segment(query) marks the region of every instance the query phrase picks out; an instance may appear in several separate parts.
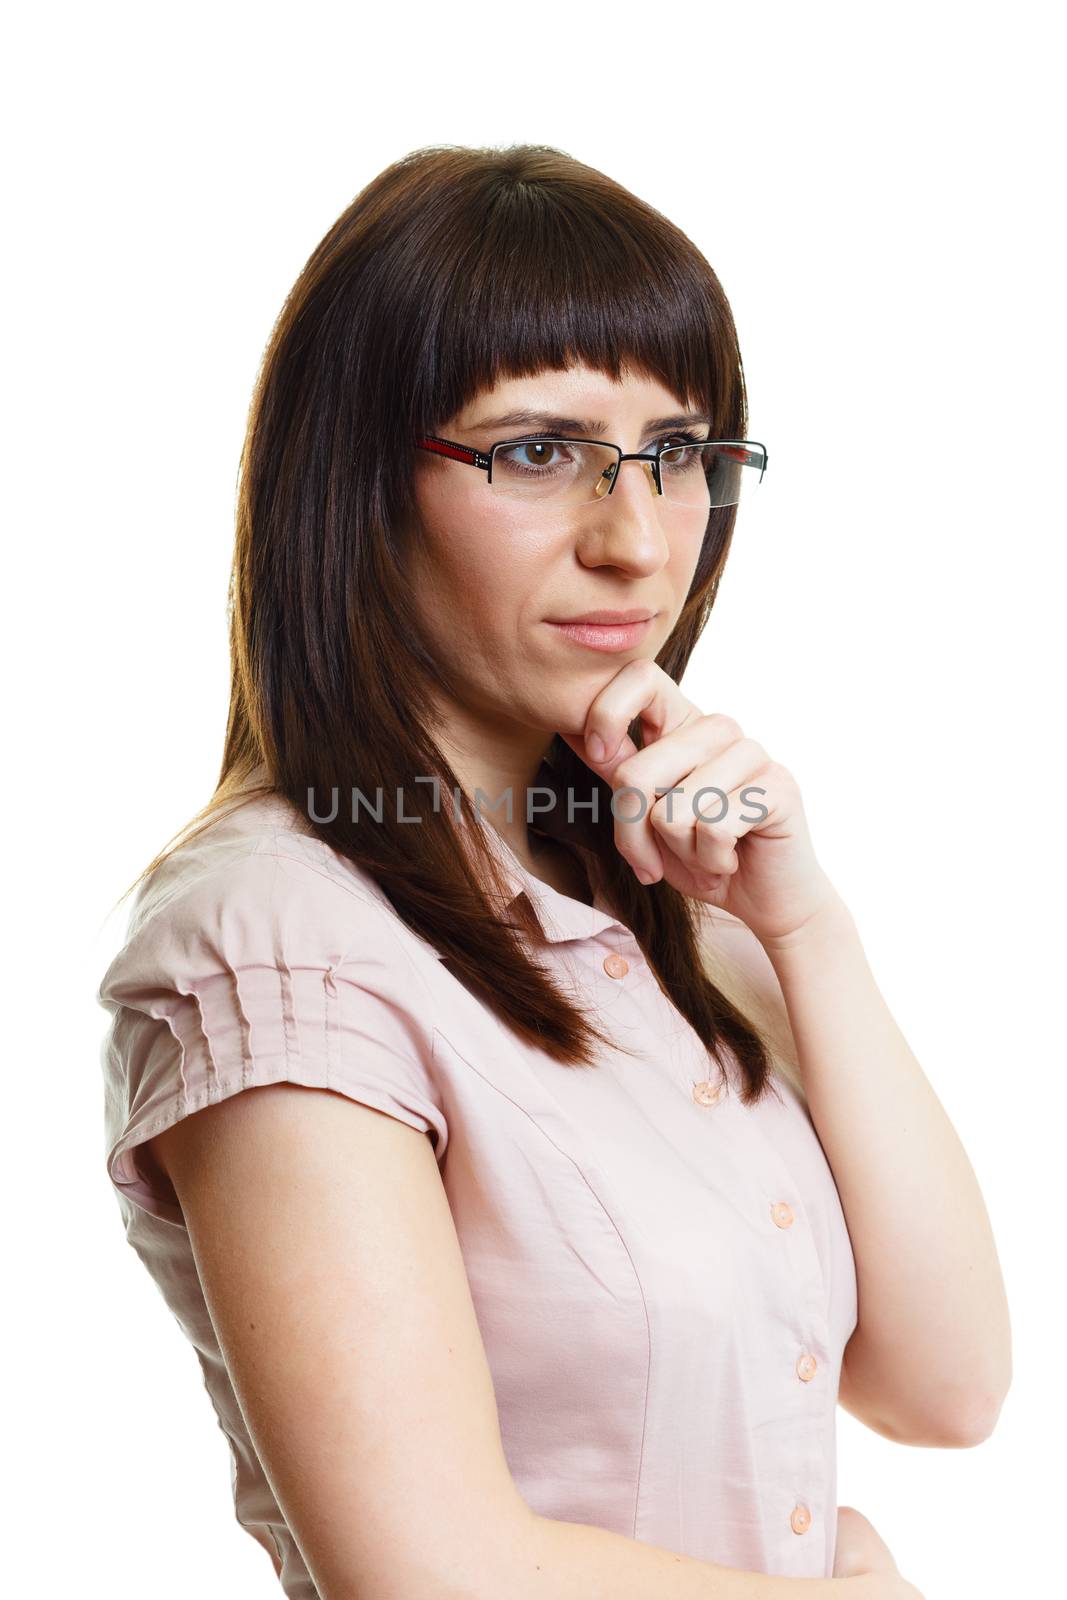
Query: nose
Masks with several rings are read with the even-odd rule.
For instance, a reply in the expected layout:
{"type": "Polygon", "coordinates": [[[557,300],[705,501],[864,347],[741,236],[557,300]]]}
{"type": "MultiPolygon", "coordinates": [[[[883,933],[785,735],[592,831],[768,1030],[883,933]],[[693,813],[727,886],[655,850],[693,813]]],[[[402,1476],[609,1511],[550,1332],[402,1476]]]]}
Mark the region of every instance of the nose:
{"type": "Polygon", "coordinates": [[[578,555],[586,566],[612,565],[635,575],[655,573],[666,564],[670,555],[667,527],[660,511],[663,502],[657,494],[649,463],[631,460],[621,463],[612,492],[591,503],[582,521],[582,531],[578,540],[578,555]]]}

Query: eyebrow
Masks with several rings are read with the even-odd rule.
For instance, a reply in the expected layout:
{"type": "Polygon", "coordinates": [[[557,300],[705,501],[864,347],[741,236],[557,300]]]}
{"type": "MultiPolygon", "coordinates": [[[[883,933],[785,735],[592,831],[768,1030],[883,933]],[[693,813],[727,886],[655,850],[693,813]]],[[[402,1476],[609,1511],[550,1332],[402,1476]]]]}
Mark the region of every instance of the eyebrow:
{"type": "MultiPolygon", "coordinates": [[[[568,417],[540,410],[518,409],[481,420],[471,425],[470,431],[479,432],[504,428],[537,426],[553,432],[566,433],[583,433],[589,437],[602,436],[607,430],[607,425],[601,421],[568,417]]],[[[644,428],[645,433],[659,432],[693,423],[710,424],[712,419],[708,415],[692,413],[678,413],[648,420],[644,428]]]]}

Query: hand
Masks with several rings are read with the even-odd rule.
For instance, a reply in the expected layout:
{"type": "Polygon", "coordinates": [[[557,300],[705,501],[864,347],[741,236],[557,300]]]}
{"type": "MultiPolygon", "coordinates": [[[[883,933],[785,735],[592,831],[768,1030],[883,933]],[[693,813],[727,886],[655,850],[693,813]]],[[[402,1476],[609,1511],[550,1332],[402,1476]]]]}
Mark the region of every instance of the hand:
{"type": "Polygon", "coordinates": [[[855,1593],[857,1600],[923,1600],[920,1591],[903,1578],[888,1547],[866,1517],[854,1508],[840,1505],[837,1509],[837,1536],[832,1577],[853,1579],[849,1593],[855,1593]]]}
{"type": "Polygon", "coordinates": [[[814,918],[834,914],[844,906],[815,856],[796,780],[728,716],[703,714],[653,660],[641,658],[627,662],[591,702],[582,736],[559,735],[615,791],[632,788],[640,792],[623,794],[615,804],[615,843],[643,882],[664,880],[681,893],[719,907],[745,922],[761,941],[789,941],[814,918]],[[635,717],[640,717],[644,746],[639,750],[626,731],[635,717]]]}
{"type": "Polygon", "coordinates": [[[897,1574],[898,1569],[890,1550],[867,1518],[856,1509],[847,1505],[837,1507],[837,1535],[832,1577],[849,1577],[872,1573],[885,1574],[897,1574]]]}

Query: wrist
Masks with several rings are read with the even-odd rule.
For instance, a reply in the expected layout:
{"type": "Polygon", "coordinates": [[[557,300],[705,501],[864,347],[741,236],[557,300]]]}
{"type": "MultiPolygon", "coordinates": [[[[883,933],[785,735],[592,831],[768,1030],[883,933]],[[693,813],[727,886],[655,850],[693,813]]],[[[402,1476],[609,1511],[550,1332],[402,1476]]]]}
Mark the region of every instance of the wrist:
{"type": "Polygon", "coordinates": [[[842,940],[856,937],[857,930],[849,908],[837,891],[831,887],[822,902],[803,922],[787,933],[760,936],[760,941],[772,961],[777,957],[785,956],[798,951],[814,950],[837,946],[842,940]]]}

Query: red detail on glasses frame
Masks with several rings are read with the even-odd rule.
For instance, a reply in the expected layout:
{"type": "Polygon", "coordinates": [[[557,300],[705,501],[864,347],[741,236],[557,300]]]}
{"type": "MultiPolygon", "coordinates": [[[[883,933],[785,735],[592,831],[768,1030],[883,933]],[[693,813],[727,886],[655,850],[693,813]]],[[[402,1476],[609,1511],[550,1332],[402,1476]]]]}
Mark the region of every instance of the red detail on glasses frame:
{"type": "Polygon", "coordinates": [[[415,441],[419,446],[452,458],[467,462],[476,462],[478,452],[472,449],[453,445],[446,442],[432,438],[420,438],[415,441]]]}

